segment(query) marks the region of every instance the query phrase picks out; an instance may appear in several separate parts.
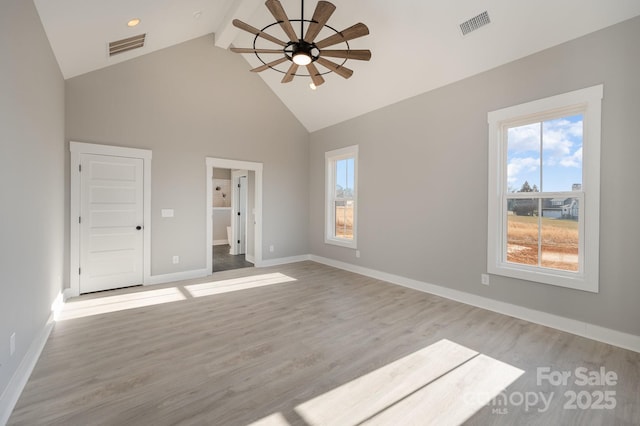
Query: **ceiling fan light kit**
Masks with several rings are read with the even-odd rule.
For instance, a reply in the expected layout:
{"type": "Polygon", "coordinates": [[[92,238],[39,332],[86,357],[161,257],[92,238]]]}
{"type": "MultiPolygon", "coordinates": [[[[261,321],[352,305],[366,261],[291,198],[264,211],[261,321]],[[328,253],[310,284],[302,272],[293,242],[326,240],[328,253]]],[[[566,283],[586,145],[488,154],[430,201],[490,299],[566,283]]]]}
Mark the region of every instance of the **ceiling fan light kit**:
{"type": "Polygon", "coordinates": [[[366,24],[358,23],[342,31],[337,30],[326,23],[337,7],[327,1],[318,1],[312,19],[304,19],[304,0],[301,1],[301,19],[289,19],[280,1],[276,0],[266,0],[265,5],[277,21],[261,29],[256,28],[237,19],[233,20],[233,25],[254,35],[253,48],[230,48],[234,53],[253,53],[264,64],[250,70],[254,72],[259,72],[269,69],[285,74],[281,82],[286,83],[292,81],[295,76],[310,77],[312,81],[310,86],[314,89],[324,83],[323,75],[333,72],[345,78],[350,78],[354,71],[344,66],[348,59],[368,61],[371,57],[371,50],[355,50],[350,48],[348,41],[370,34],[366,24]],[[270,28],[279,25],[290,41],[286,42],[266,32],[270,28]],[[260,38],[280,46],[280,49],[270,49],[258,48],[256,44],[260,38]],[[315,39],[325,27],[334,33],[316,43],[315,39]],[[287,61],[292,63],[285,72],[275,67],[287,61]],[[266,60],[260,55],[284,55],[274,60],[266,60]],[[324,49],[342,43],[346,45],[345,49],[324,49]],[[300,34],[295,33],[292,23],[300,23],[300,34]],[[305,67],[309,74],[297,74],[299,67],[305,67]],[[341,63],[326,59],[327,57],[343,59],[341,63]],[[316,66],[317,62],[327,71],[320,72],[316,66]],[[307,24],[307,29],[305,34],[305,24],[307,24]]]}

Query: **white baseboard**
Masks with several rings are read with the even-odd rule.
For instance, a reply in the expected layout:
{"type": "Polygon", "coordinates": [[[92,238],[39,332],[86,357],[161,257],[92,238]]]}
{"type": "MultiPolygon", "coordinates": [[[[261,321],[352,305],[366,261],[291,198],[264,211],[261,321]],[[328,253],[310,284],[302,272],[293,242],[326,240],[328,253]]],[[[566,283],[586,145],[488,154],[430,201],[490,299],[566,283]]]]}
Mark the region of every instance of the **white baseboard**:
{"type": "Polygon", "coordinates": [[[245,259],[246,261],[254,264],[255,266],[255,258],[254,256],[246,255],[245,254],[245,259]]]}
{"type": "Polygon", "coordinates": [[[635,335],[540,311],[484,297],[461,291],[419,281],[404,277],[314,255],[309,255],[308,259],[323,264],[385,281],[467,304],[549,327],[640,353],[640,336],[635,335]]]}
{"type": "Polygon", "coordinates": [[[66,302],[69,298],[73,297],[77,297],[76,296],[71,288],[65,288],[63,291],[62,296],[63,294],[63,302],[66,302]]]}
{"type": "Polygon", "coordinates": [[[6,424],[26,384],[37,362],[54,325],[54,313],[52,313],[44,326],[33,341],[12,377],[0,397],[0,425],[6,424]]]}
{"type": "Polygon", "coordinates": [[[227,245],[229,244],[228,240],[224,239],[220,240],[214,240],[213,243],[214,246],[221,245],[227,245]]]}
{"type": "MultiPolygon", "coordinates": [[[[212,274],[205,267],[204,269],[185,271],[167,274],[155,275],[150,276],[143,284],[143,286],[161,284],[171,282],[204,277],[212,274]]],[[[63,292],[63,299],[65,302],[72,297],[78,297],[79,295],[70,288],[66,288],[63,292]]]]}
{"type": "Polygon", "coordinates": [[[187,271],[158,275],[154,275],[149,278],[143,285],[152,285],[184,280],[205,277],[212,274],[207,268],[202,269],[187,271]]]}
{"type": "MultiPolygon", "coordinates": [[[[309,260],[310,260],[310,255],[301,255],[297,256],[286,257],[273,259],[263,260],[254,266],[260,267],[264,267],[281,265],[309,260]]],[[[318,262],[321,263],[323,262],[318,262]]]]}

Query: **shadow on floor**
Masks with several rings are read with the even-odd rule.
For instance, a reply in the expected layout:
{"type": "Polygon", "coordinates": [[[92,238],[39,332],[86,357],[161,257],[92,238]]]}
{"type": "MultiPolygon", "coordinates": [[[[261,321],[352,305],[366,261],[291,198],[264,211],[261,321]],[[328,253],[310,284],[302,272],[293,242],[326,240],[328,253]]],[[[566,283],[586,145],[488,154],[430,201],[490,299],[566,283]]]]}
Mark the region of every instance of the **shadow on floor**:
{"type": "Polygon", "coordinates": [[[247,261],[244,254],[234,255],[229,254],[230,246],[228,245],[219,245],[213,246],[213,272],[217,272],[250,267],[254,267],[253,263],[247,261]]]}

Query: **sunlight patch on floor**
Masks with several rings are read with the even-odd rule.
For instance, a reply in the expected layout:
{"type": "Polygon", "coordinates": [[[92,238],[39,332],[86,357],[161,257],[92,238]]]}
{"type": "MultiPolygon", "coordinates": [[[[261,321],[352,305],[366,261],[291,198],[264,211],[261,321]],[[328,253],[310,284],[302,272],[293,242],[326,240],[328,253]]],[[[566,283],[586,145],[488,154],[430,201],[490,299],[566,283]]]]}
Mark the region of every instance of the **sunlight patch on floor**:
{"type": "Polygon", "coordinates": [[[74,300],[66,302],[63,308],[56,314],[55,321],[61,321],[120,311],[178,301],[187,299],[177,287],[171,287],[160,289],[143,291],[112,296],[99,297],[83,300],[74,300]]]}
{"type": "Polygon", "coordinates": [[[444,339],[382,367],[297,406],[295,410],[309,425],[402,424],[459,424],[469,418],[520,376],[523,371],[448,340],[444,339]]]}
{"type": "Polygon", "coordinates": [[[189,293],[194,298],[219,294],[271,285],[296,281],[296,279],[280,273],[272,273],[268,274],[264,274],[247,277],[224,280],[190,285],[183,286],[189,293]]]}
{"type": "Polygon", "coordinates": [[[270,415],[248,425],[246,426],[290,426],[290,422],[289,424],[281,413],[275,413],[270,415]]]}

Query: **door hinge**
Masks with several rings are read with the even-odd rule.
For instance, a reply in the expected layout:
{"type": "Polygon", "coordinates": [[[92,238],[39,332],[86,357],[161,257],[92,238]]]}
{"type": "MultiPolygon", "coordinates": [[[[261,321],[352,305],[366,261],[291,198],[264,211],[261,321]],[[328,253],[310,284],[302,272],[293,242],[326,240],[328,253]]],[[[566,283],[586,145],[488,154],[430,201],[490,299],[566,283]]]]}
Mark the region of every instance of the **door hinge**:
{"type": "Polygon", "coordinates": [[[77,223],[81,223],[81,218],[79,215],[79,222],[77,223]]]}
{"type": "Polygon", "coordinates": [[[80,276],[81,272],[81,268],[78,269],[78,273],[80,276]]]}
{"type": "Polygon", "coordinates": [[[237,240],[237,243],[240,244],[241,242],[241,240],[237,240]]]}
{"type": "Polygon", "coordinates": [[[81,172],[81,164],[79,164],[79,172],[81,172]]]}
{"type": "Polygon", "coordinates": [[[241,186],[241,184],[238,184],[237,187],[240,188],[241,186]]]}

